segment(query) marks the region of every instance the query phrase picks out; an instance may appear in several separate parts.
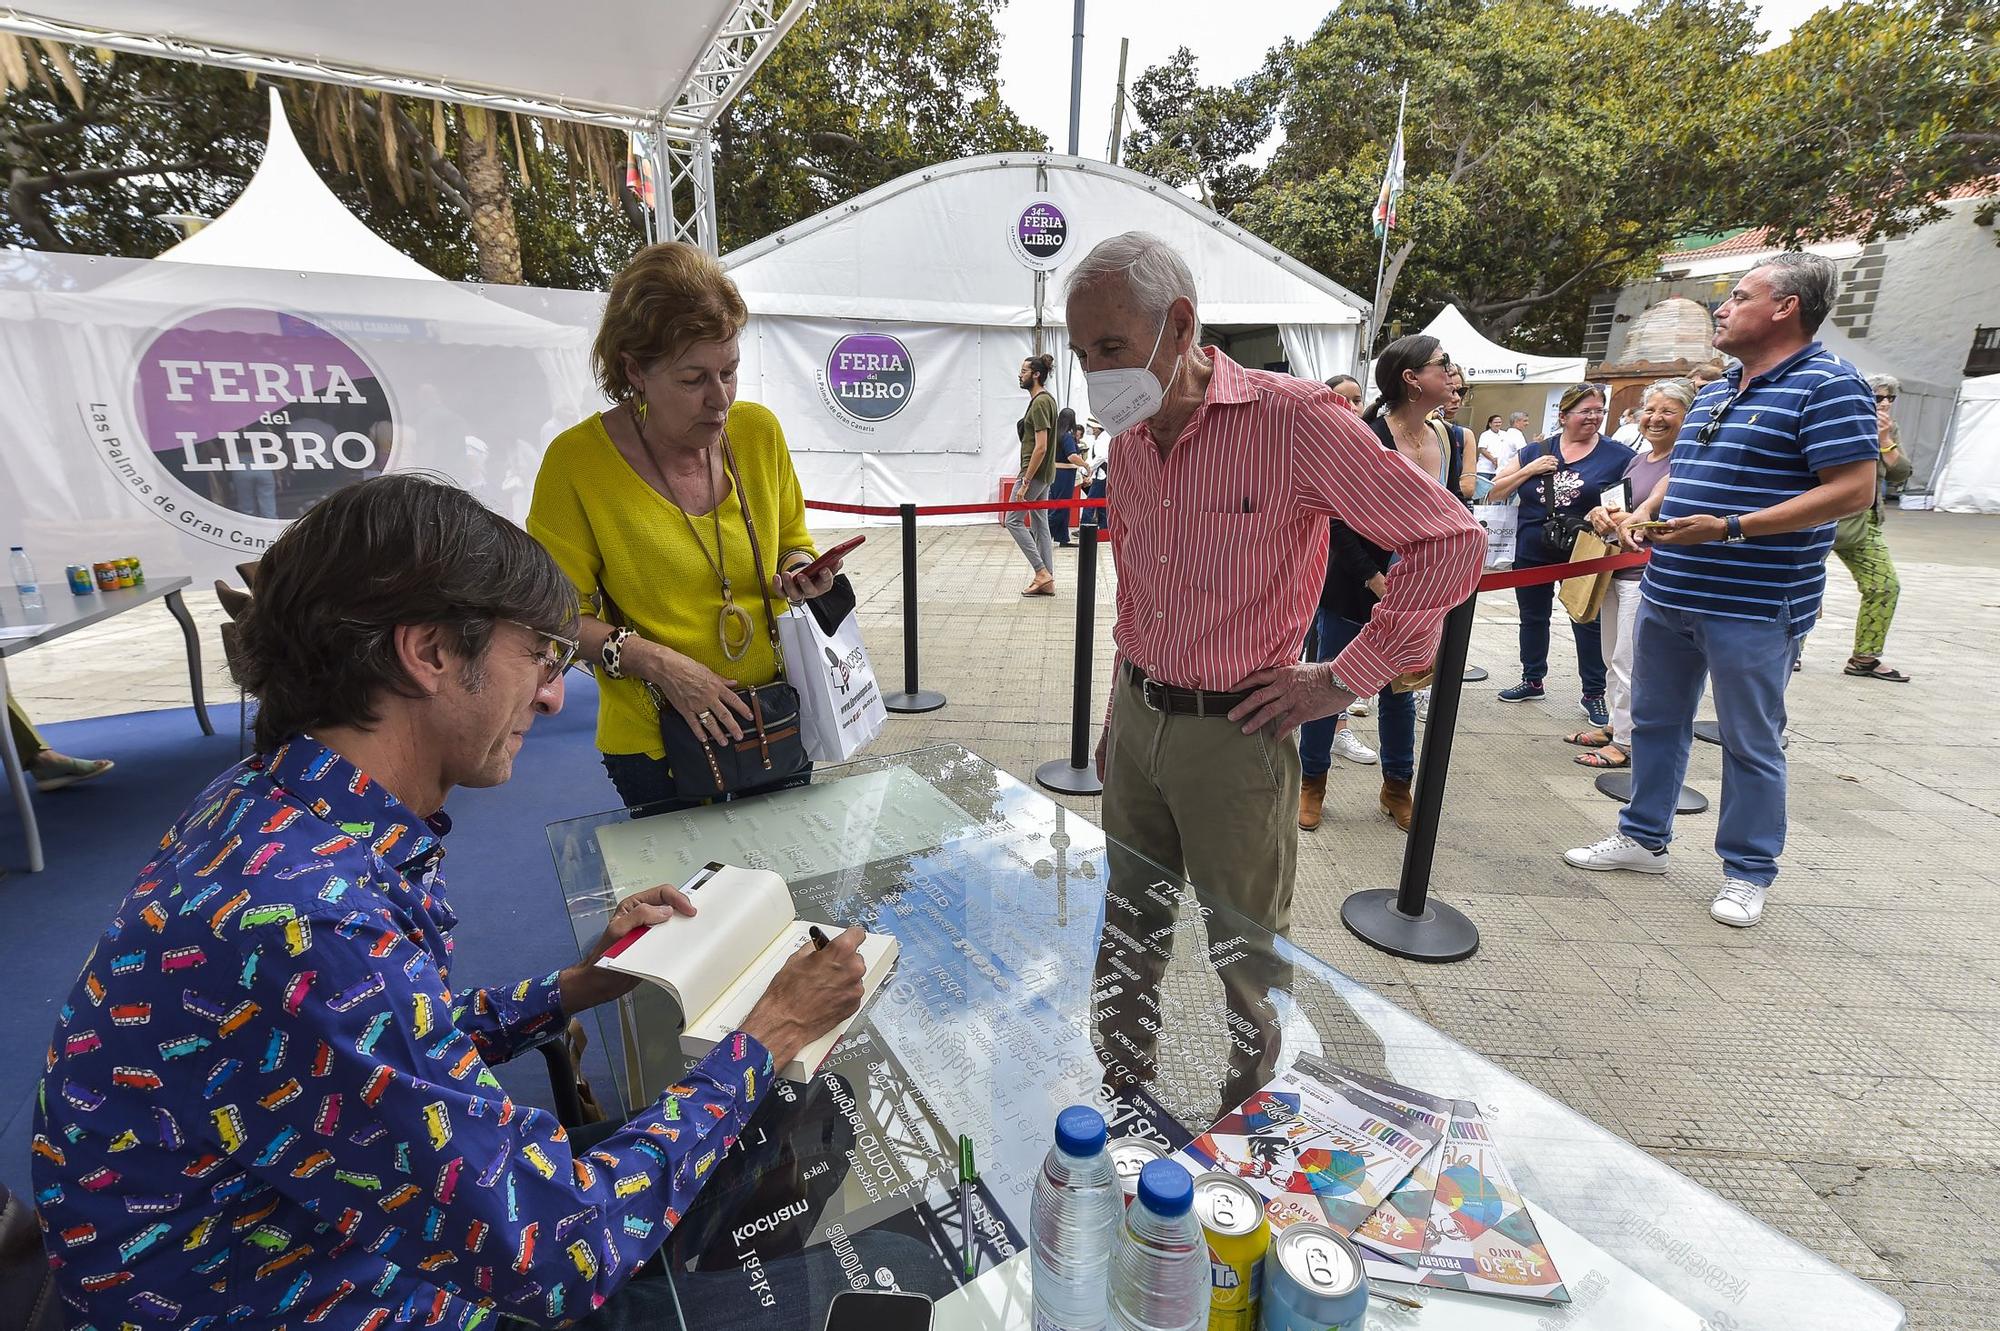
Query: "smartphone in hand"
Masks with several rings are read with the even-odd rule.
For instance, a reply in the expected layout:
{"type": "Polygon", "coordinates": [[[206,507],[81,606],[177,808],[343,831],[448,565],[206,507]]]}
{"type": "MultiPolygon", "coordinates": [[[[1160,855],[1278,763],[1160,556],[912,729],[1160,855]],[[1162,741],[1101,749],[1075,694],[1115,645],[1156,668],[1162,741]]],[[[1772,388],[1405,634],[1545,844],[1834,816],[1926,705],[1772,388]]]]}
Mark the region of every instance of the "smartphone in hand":
{"type": "Polygon", "coordinates": [[[834,563],[861,545],[866,539],[865,535],[857,535],[836,545],[802,568],[796,571],[796,576],[804,578],[813,578],[825,571],[834,563]]]}

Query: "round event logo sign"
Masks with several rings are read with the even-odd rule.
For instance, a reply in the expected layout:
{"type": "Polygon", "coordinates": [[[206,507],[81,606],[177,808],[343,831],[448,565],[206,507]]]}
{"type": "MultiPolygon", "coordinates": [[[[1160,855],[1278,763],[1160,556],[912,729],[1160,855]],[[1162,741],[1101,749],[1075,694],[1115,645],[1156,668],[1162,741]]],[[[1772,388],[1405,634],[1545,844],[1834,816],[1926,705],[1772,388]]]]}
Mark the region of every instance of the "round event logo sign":
{"type": "Polygon", "coordinates": [[[160,470],[194,499],[234,516],[280,522],[296,517],[332,492],[385,471],[396,429],[386,389],[376,371],[348,341],[307,318],[274,310],[238,307],[205,311],[183,319],[154,338],[139,358],[135,389],[136,420],[145,450],[160,470]]]}
{"type": "Polygon", "coordinates": [[[1067,248],[1068,220],[1052,196],[1034,196],[1011,222],[1008,233],[1009,245],[1018,260],[1028,267],[1041,271],[1051,271],[1060,265],[1067,248]]]}
{"type": "Polygon", "coordinates": [[[874,425],[894,417],[909,404],[915,389],[914,361],[902,340],[883,333],[854,333],[839,338],[827,357],[822,381],[826,399],[836,413],[859,425],[874,425]]]}

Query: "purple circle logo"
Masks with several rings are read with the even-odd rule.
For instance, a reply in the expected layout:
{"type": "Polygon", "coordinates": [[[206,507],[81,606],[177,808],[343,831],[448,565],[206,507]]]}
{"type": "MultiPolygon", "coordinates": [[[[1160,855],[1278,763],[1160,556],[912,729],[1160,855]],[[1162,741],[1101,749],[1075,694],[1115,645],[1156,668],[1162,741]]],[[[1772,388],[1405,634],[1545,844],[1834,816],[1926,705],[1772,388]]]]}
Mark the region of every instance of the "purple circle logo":
{"type": "Polygon", "coordinates": [[[1046,197],[1032,200],[1018,215],[1010,232],[1010,240],[1018,258],[1029,267],[1050,271],[1060,264],[1067,241],[1068,221],[1058,205],[1046,197]]]}
{"type": "Polygon", "coordinates": [[[140,356],[135,394],[140,433],[160,468],[196,497],[248,517],[281,520],[296,517],[336,490],[385,471],[394,437],[394,422],[385,387],[373,367],[343,338],[300,316],[258,308],[224,308],[190,316],[158,335],[140,356]]]}
{"type": "Polygon", "coordinates": [[[862,423],[878,423],[899,414],[910,402],[915,388],[914,362],[906,346],[895,336],[876,333],[855,333],[841,338],[833,347],[826,361],[825,380],[828,395],[835,409],[862,423]]]}

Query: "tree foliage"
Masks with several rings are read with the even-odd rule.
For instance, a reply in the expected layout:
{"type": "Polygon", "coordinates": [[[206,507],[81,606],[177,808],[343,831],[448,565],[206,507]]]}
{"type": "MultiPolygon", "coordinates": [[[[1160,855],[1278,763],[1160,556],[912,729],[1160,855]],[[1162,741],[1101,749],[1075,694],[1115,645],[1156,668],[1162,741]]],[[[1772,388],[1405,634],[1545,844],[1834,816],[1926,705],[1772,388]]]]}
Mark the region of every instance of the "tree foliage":
{"type": "Polygon", "coordinates": [[[1196,56],[1183,46],[1164,64],[1145,71],[1132,85],[1131,98],[1137,126],[1126,138],[1124,165],[1179,188],[1194,183],[1206,205],[1226,211],[1243,201],[1259,172],[1238,160],[1254,150],[1269,134],[1276,115],[1276,98],[1266,76],[1259,74],[1225,87],[1204,87],[1199,82],[1196,56]]]}
{"type": "Polygon", "coordinates": [[[1024,124],[1002,99],[997,73],[999,39],[993,18],[1004,0],[816,0],[725,115],[717,130],[717,198],[722,249],[734,248],[924,165],[980,153],[1048,149],[1046,137],[1024,124]]]}

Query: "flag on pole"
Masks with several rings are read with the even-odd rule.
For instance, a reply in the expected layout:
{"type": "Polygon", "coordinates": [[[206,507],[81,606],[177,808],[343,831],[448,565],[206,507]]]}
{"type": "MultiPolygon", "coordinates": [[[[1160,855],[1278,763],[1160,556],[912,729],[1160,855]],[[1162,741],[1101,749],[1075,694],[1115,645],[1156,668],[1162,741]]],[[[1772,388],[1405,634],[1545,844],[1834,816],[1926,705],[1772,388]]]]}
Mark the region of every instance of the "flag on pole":
{"type": "Polygon", "coordinates": [[[1405,161],[1402,129],[1399,123],[1373,214],[1373,228],[1376,239],[1384,238],[1395,228],[1397,201],[1405,186],[1405,161]]]}

